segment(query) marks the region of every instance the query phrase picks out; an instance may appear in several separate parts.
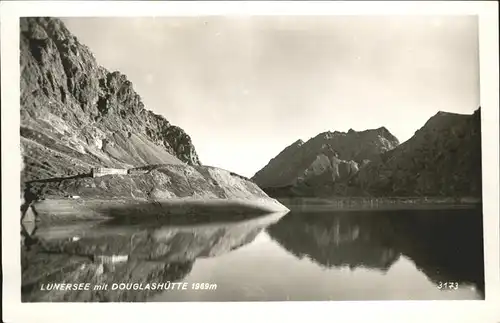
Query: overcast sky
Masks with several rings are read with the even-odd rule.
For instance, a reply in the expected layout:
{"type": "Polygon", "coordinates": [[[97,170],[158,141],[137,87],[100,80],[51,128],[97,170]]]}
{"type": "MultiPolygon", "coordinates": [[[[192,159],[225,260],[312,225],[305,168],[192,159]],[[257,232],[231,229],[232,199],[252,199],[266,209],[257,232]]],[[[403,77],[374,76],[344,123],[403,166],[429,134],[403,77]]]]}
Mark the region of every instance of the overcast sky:
{"type": "Polygon", "coordinates": [[[478,19],[473,16],[375,17],[371,16],[263,17],[212,17],[154,18],[77,18],[63,19],[71,32],[93,51],[99,64],[110,70],[118,70],[127,75],[148,109],[165,116],[170,122],[183,128],[191,137],[203,164],[221,167],[250,177],[285,147],[300,138],[306,140],[324,131],[363,130],[385,126],[402,142],[408,139],[438,110],[471,114],[479,105],[478,19]]]}

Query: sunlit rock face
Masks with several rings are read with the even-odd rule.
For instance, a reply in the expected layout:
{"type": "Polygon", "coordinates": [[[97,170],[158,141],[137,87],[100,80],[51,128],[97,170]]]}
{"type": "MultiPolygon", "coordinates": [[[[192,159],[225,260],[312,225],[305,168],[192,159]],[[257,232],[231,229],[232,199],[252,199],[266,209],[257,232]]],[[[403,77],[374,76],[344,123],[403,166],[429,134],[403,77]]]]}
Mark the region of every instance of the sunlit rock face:
{"type": "Polygon", "coordinates": [[[111,72],[100,66],[89,49],[74,37],[59,19],[51,18],[30,18],[20,18],[21,114],[21,141],[22,151],[26,166],[22,173],[22,182],[35,179],[66,176],[87,172],[94,166],[116,167],[120,168],[162,163],[200,165],[198,156],[189,136],[182,129],[171,124],[165,118],[146,109],[139,95],[135,91],[131,81],[124,75],[117,71],[111,72]]]}
{"type": "Polygon", "coordinates": [[[307,186],[319,187],[325,184],[344,182],[356,174],[360,168],[371,160],[378,158],[379,154],[394,149],[399,143],[398,139],[391,134],[385,127],[358,132],[351,129],[347,133],[335,131],[322,133],[306,142],[299,140],[288,147],[275,157],[262,169],[256,173],[252,179],[261,187],[267,190],[286,187],[296,187],[300,190],[307,186]]]}
{"type": "Polygon", "coordinates": [[[58,301],[144,301],[153,295],[166,290],[152,287],[152,283],[178,282],[188,276],[197,258],[218,256],[232,251],[253,241],[258,234],[269,225],[279,220],[284,214],[277,213],[249,219],[229,220],[224,222],[204,221],[197,223],[180,218],[173,218],[139,224],[115,222],[91,222],[60,226],[41,226],[32,234],[27,234],[30,245],[22,250],[22,293],[23,301],[31,302],[58,301]],[[71,290],[47,290],[48,285],[54,282],[68,284],[90,283],[93,287],[98,284],[108,284],[108,290],[75,291],[71,290]],[[112,283],[130,284],[131,289],[112,289],[112,283]],[[132,289],[135,284],[137,288],[142,284],[142,289],[132,289]],[[149,289],[144,289],[149,282],[149,289]]]}

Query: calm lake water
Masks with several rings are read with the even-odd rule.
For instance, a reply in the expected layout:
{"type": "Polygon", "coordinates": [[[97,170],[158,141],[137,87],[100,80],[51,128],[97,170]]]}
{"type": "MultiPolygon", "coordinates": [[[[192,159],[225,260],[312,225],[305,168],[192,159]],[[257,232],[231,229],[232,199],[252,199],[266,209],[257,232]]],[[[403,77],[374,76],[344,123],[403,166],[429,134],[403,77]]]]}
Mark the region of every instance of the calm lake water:
{"type": "Polygon", "coordinates": [[[307,208],[285,214],[271,214],[259,217],[233,220],[181,219],[165,219],[160,223],[90,222],[53,227],[25,228],[25,246],[22,253],[22,301],[154,301],[265,301],[362,300],[427,300],[484,299],[484,270],[482,228],[482,217],[480,208],[392,210],[338,210],[308,212],[307,208]],[[54,283],[79,284],[88,282],[90,290],[54,290],[54,283]],[[165,283],[162,288],[153,289],[153,284],[165,283]],[[113,289],[113,284],[123,284],[121,289],[113,289]],[[102,291],[93,288],[107,285],[102,291]]]}

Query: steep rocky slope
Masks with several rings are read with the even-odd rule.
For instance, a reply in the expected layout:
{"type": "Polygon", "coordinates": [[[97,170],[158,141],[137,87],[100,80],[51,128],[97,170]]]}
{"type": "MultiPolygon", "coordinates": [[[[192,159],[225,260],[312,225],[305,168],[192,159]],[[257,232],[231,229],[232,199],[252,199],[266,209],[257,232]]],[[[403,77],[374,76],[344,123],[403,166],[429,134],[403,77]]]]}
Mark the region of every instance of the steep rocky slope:
{"type": "Polygon", "coordinates": [[[322,133],[306,142],[299,140],[286,148],[274,158],[262,169],[254,175],[253,180],[261,187],[268,190],[291,187],[304,188],[311,186],[316,187],[326,184],[346,181],[358,172],[360,168],[370,161],[378,158],[381,153],[394,149],[399,143],[398,139],[391,134],[384,126],[380,128],[358,132],[351,129],[347,133],[335,131],[322,133]]]}
{"type": "Polygon", "coordinates": [[[189,136],[182,129],[171,124],[165,118],[145,109],[140,97],[134,90],[131,82],[120,72],[110,72],[98,65],[92,53],[71,34],[60,20],[53,18],[22,18],[20,22],[21,106],[21,146],[26,167],[22,174],[22,182],[35,179],[65,176],[89,171],[92,166],[125,167],[164,163],[199,165],[200,161],[189,136]]]}
{"type": "Polygon", "coordinates": [[[351,185],[370,195],[424,196],[461,196],[482,197],[481,136],[481,119],[480,108],[471,115],[464,115],[442,112],[438,113],[427,121],[425,125],[415,133],[413,137],[392,151],[382,154],[380,160],[369,164],[365,167],[353,178],[351,185]]]}
{"type": "Polygon", "coordinates": [[[204,211],[227,212],[245,212],[287,211],[285,207],[269,197],[256,185],[247,179],[225,170],[202,166],[189,136],[181,128],[171,125],[165,118],[147,110],[129,80],[118,72],[110,72],[98,65],[92,53],[71,34],[60,20],[52,18],[22,18],[20,22],[21,106],[21,154],[23,158],[21,177],[23,198],[22,215],[24,220],[36,218],[42,220],[105,218],[126,215],[163,215],[168,212],[193,213],[204,211]],[[91,169],[96,166],[121,169],[123,175],[110,175],[94,178],[90,176],[91,169]],[[126,170],[136,171],[126,175],[126,170]]]}

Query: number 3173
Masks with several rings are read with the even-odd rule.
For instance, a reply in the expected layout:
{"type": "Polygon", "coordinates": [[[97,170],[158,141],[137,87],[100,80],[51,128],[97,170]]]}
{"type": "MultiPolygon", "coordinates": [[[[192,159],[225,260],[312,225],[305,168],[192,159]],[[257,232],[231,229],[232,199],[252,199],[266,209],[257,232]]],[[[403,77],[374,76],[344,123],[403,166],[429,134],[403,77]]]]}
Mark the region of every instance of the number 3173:
{"type": "Polygon", "coordinates": [[[439,282],[437,287],[441,290],[444,289],[457,290],[458,288],[458,283],[456,282],[439,282]]]}

